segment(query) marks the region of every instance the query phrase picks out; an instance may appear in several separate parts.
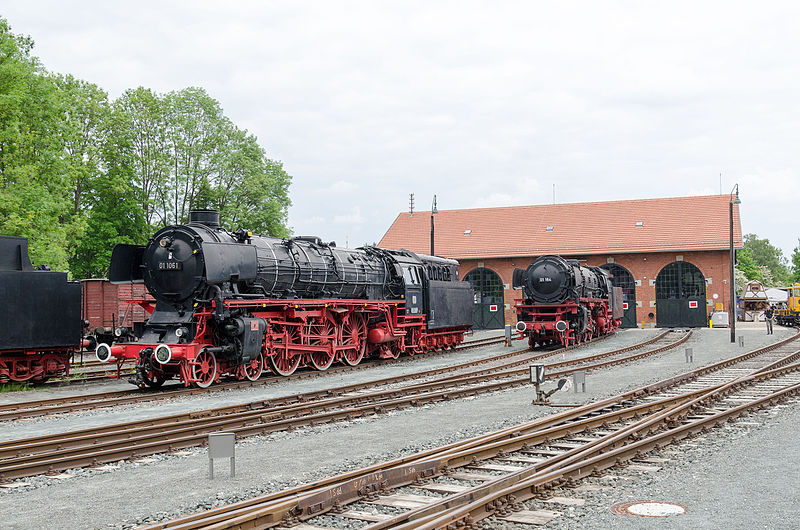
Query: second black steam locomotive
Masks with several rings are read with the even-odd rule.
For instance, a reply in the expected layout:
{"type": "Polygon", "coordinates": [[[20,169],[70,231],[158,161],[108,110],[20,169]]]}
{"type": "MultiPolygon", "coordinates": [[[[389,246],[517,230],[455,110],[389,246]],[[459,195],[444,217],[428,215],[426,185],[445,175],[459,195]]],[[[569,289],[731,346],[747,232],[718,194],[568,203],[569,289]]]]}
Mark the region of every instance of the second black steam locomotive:
{"type": "Polygon", "coordinates": [[[566,346],[583,342],[614,331],[620,326],[623,312],[622,288],[612,286],[610,274],[600,267],[583,266],[576,260],[568,260],[556,255],[546,255],[536,259],[525,269],[514,269],[513,288],[523,290],[524,298],[517,301],[515,308],[518,316],[517,329],[523,336],[527,336],[531,347],[548,343],[559,343],[566,346]]]}
{"type": "Polygon", "coordinates": [[[137,362],[137,385],[157,386],[171,378],[180,378],[185,384],[206,387],[225,374],[253,380],[259,377],[265,365],[279,375],[289,375],[303,364],[323,371],[336,361],[355,366],[367,353],[391,359],[405,352],[412,354],[459,344],[472,323],[470,285],[459,281],[457,261],[398,250],[374,248],[340,249],[315,237],[297,237],[287,240],[258,236],[242,229],[230,233],[220,227],[217,211],[192,211],[188,225],[169,226],[156,233],[146,246],[117,245],[112,253],[111,282],[143,282],[157,303],[138,342],[99,345],[95,352],[101,361],[137,362]]]}

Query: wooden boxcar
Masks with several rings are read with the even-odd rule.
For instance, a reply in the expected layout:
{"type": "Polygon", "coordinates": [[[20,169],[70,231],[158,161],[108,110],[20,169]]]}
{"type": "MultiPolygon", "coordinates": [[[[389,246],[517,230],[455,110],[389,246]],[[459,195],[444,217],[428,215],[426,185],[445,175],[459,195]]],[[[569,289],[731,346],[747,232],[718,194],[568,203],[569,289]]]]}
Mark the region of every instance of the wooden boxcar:
{"type": "Polygon", "coordinates": [[[95,335],[98,342],[109,342],[122,339],[131,339],[136,331],[140,330],[149,315],[142,305],[140,301],[154,302],[154,298],[148,294],[144,284],[112,284],[106,279],[88,279],[82,281],[82,310],[83,318],[89,322],[87,333],[95,335]],[[115,330],[119,331],[115,337],[115,330]]]}

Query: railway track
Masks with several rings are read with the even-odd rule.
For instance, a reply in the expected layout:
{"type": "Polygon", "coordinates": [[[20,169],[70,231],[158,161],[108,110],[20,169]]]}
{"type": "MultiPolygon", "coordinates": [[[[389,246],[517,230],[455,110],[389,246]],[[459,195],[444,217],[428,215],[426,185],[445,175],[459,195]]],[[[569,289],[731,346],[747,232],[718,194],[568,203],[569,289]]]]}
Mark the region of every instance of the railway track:
{"type": "MultiPolygon", "coordinates": [[[[116,368],[110,369],[108,363],[104,363],[81,356],[82,361],[72,361],[70,375],[66,377],[51,378],[46,381],[45,385],[62,386],[104,382],[116,379],[117,373],[116,368]]],[[[471,340],[463,343],[454,349],[472,348],[505,342],[504,337],[491,337],[471,340]]],[[[357,369],[373,365],[376,363],[403,362],[411,357],[401,357],[400,359],[390,360],[381,360],[375,359],[367,360],[356,367],[337,367],[341,369],[357,369]]],[[[121,374],[121,379],[134,375],[134,368],[128,365],[121,374]]],[[[429,352],[424,355],[429,356],[445,353],[444,349],[439,352],[429,352]]],[[[93,356],[95,354],[86,352],[85,357],[93,356]]],[[[337,371],[330,368],[329,372],[337,371]]]]}
{"type": "Polygon", "coordinates": [[[151,528],[261,528],[309,523],[313,529],[341,527],[347,522],[359,521],[373,530],[385,528],[473,528],[485,518],[508,522],[530,522],[536,514],[524,509],[523,500],[549,498],[553,487],[576,486],[581,479],[646,457],[647,452],[691,437],[752,411],[781,401],[800,392],[800,355],[796,336],[745,354],[594,403],[520,425],[290,489],[159,524],[151,528]]]}
{"type": "MultiPolygon", "coordinates": [[[[104,363],[94,360],[84,360],[86,361],[71,364],[71,374],[67,377],[49,379],[46,384],[50,385],[61,386],[92,383],[97,382],[104,382],[116,379],[117,372],[116,368],[110,369],[108,363],[104,363]]],[[[373,366],[377,363],[383,364],[408,361],[413,356],[404,356],[397,359],[386,360],[374,359],[367,360],[354,367],[345,366],[328,369],[328,373],[351,369],[360,369],[373,366]]],[[[457,350],[467,349],[505,342],[504,337],[489,337],[467,341],[453,348],[457,350]]],[[[135,375],[134,369],[132,366],[123,367],[120,379],[135,375]]],[[[425,356],[439,355],[450,352],[444,349],[437,352],[427,352],[425,356]]],[[[251,386],[249,381],[238,381],[234,383],[228,383],[229,386],[238,383],[244,386],[251,386]]],[[[307,375],[312,372],[302,372],[296,375],[307,375]]],[[[284,378],[274,376],[277,381],[284,378]]]]}
{"type": "MultiPolygon", "coordinates": [[[[346,420],[393,410],[501,390],[528,384],[528,362],[554,355],[562,350],[522,358],[460,374],[447,374],[453,367],[445,368],[275,399],[76,431],[0,443],[0,481],[77,467],[112,462],[128,458],[204,445],[210,432],[235,432],[240,437],[256,435],[346,420]],[[427,381],[416,381],[420,376],[441,375],[427,381]],[[514,368],[523,364],[526,368],[514,368]]],[[[576,369],[589,370],[635,360],[667,350],[683,343],[690,334],[682,334],[676,340],[665,332],[650,340],[631,346],[567,361],[553,363],[554,374],[567,373],[576,369]],[[653,344],[654,348],[631,354],[626,353],[633,349],[641,348],[646,344],[653,344]],[[652,343],[663,341],[661,346],[652,343]]]]}
{"type": "MultiPolygon", "coordinates": [[[[347,372],[359,367],[366,368],[406,362],[413,357],[402,357],[396,360],[384,360],[373,363],[366,363],[353,367],[334,367],[322,372],[310,370],[296,373],[289,377],[273,376],[260,379],[256,381],[232,381],[213,386],[206,389],[190,388],[174,385],[158,389],[134,389],[48,399],[0,405],[0,422],[5,421],[108,407],[204,394],[212,392],[256,387],[283,382],[288,380],[313,378],[325,375],[347,372]]],[[[526,352],[527,348],[517,349],[487,358],[459,364],[434,371],[424,372],[419,376],[434,375],[506,359],[526,352]]],[[[471,349],[504,342],[504,337],[492,337],[465,342],[457,350],[471,349]]],[[[660,333],[656,338],[640,343],[637,347],[648,344],[664,335],[660,333]]],[[[564,352],[568,348],[561,348],[546,354],[553,355],[564,352]]]]}

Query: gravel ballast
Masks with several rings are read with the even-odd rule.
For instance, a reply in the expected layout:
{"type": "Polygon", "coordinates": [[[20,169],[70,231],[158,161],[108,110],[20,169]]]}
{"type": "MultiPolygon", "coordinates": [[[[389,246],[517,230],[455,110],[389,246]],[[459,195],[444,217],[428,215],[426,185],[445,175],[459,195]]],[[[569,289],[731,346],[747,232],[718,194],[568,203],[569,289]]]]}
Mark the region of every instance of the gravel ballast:
{"type": "MultiPolygon", "coordinates": [[[[574,507],[536,501],[525,502],[525,509],[560,511],[563,515],[547,524],[548,529],[598,528],[616,530],[631,530],[645,528],[681,529],[688,528],[763,529],[798,528],[797,514],[800,497],[797,486],[800,482],[800,448],[797,427],[800,423],[800,401],[794,399],[772,409],[752,413],[731,424],[694,438],[689,442],[648,454],[666,461],[648,465],[662,468],[657,471],[613,470],[600,479],[588,478],[581,484],[592,484],[604,488],[596,491],[552,490],[554,496],[585,499],[586,505],[574,507]],[[685,514],[657,518],[615,514],[609,509],[618,502],[651,501],[679,504],[687,509],[685,514]]],[[[487,519],[488,527],[506,530],[531,529],[527,526],[505,523],[494,519],[487,519]]]]}
{"type": "MultiPolygon", "coordinates": [[[[226,466],[218,464],[218,478],[212,481],[206,478],[208,463],[206,449],[193,449],[178,455],[156,455],[139,462],[124,462],[107,471],[79,470],[67,472],[74,478],[58,479],[34,477],[16,482],[29,485],[0,491],[0,508],[5,528],[58,528],[129,527],[247,498],[389,458],[414,452],[553,413],[553,409],[531,406],[532,386],[507,391],[332,425],[242,440],[237,445],[237,477],[228,479],[226,466]]],[[[562,403],[581,403],[609,396],[756,348],[789,335],[789,330],[778,329],[770,338],[760,329],[741,329],[746,348],[730,345],[728,329],[698,329],[686,344],[668,352],[627,365],[587,375],[587,393],[557,393],[550,399],[562,403]],[[694,347],[694,365],[685,363],[684,347],[694,347]]],[[[171,407],[207,408],[228,403],[208,404],[210,396],[197,402],[145,404],[118,411],[101,411],[39,420],[13,426],[3,425],[3,439],[34,435],[25,433],[75,429],[128,419],[178,412],[171,407]]],[[[264,388],[278,395],[339,385],[343,378],[384,377],[397,372],[398,364],[330,378],[336,382],[322,378],[264,388]]],[[[586,348],[596,353],[631,344],[655,335],[659,330],[628,330],[586,348]]],[[[489,356],[506,350],[500,346],[465,352],[456,363],[473,355],[489,356]]],[[[412,371],[449,361],[441,357],[419,360],[412,371]]],[[[247,398],[218,393],[239,403],[247,398]]]]}

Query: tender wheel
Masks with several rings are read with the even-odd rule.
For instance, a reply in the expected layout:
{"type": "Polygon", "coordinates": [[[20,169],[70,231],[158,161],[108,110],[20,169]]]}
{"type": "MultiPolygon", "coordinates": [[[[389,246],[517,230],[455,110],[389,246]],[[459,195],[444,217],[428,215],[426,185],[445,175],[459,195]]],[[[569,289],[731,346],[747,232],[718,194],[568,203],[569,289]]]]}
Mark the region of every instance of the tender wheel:
{"type": "Polygon", "coordinates": [[[192,375],[195,380],[193,384],[200,388],[207,388],[215,381],[217,374],[217,363],[214,354],[204,349],[198,355],[195,360],[195,364],[192,365],[192,375]]]}
{"type": "Polygon", "coordinates": [[[315,346],[326,346],[326,350],[321,351],[308,352],[308,364],[314,368],[321,371],[327,370],[333,362],[334,358],[333,347],[336,343],[336,325],[331,316],[327,315],[320,321],[316,321],[307,325],[307,335],[314,335],[308,338],[308,344],[315,346]]]}
{"type": "MultiPolygon", "coordinates": [[[[289,355],[288,350],[279,349],[277,354],[267,357],[267,364],[271,371],[277,375],[284,376],[289,376],[293,374],[299,366],[301,359],[301,355],[289,355]]],[[[297,328],[293,326],[287,326],[285,335],[283,332],[284,328],[281,326],[274,330],[278,338],[273,342],[276,344],[297,344],[297,328]]]]}
{"type": "Polygon", "coordinates": [[[342,324],[341,330],[342,346],[348,347],[343,352],[342,361],[349,366],[355,366],[363,359],[366,348],[366,322],[364,317],[360,314],[355,313],[349,315],[342,324]]]}
{"type": "Polygon", "coordinates": [[[264,365],[264,359],[262,354],[260,354],[254,359],[248,363],[243,366],[244,377],[250,381],[255,381],[259,379],[263,371],[264,365]]]}

